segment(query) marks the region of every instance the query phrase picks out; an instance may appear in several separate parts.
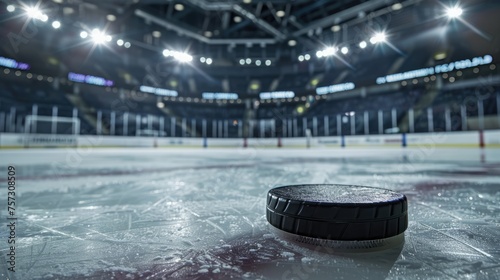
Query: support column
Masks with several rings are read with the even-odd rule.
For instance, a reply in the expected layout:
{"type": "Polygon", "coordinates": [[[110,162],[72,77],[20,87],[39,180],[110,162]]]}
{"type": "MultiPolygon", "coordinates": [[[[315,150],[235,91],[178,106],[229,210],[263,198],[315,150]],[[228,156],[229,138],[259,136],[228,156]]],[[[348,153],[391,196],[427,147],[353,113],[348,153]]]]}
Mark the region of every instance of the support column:
{"type": "MultiPolygon", "coordinates": [[[[103,112],[99,111],[97,113],[97,118],[96,131],[97,135],[101,135],[102,133],[102,113],[103,112]]],[[[137,135],[137,132],[136,133],[137,135]]]]}
{"type": "Polygon", "coordinates": [[[450,108],[447,106],[445,109],[445,130],[449,132],[450,130],[451,132],[451,115],[450,108]]]}
{"type": "Polygon", "coordinates": [[[414,111],[412,107],[411,110],[410,108],[408,112],[409,124],[409,131],[410,133],[414,133],[414,111]]]}
{"type": "Polygon", "coordinates": [[[58,108],[57,106],[53,106],[52,109],[51,130],[51,134],[57,134],[57,122],[58,112],[58,108]]]}
{"type": "MultiPolygon", "coordinates": [[[[37,131],[37,121],[36,121],[31,124],[28,124],[32,127],[30,127],[30,131],[27,132],[30,133],[36,133],[37,131]]],[[[38,107],[35,103],[32,107],[32,116],[35,116],[35,120],[38,113],[38,107]]],[[[25,123],[25,125],[29,125],[27,124],[25,123]]]]}
{"type": "Polygon", "coordinates": [[[218,138],[223,138],[223,124],[221,120],[219,120],[218,123],[218,138]]]}
{"type": "Polygon", "coordinates": [[[379,134],[384,134],[383,129],[384,129],[383,124],[383,111],[379,110],[378,113],[378,126],[379,134]]]}
{"type": "Polygon", "coordinates": [[[161,137],[164,135],[162,134],[166,131],[165,130],[164,124],[165,120],[163,116],[159,118],[159,128],[160,132],[158,136],[161,137]]]}
{"type": "Polygon", "coordinates": [[[427,110],[428,126],[428,132],[434,132],[433,117],[433,111],[431,107],[430,106],[427,110]]]}
{"type": "Polygon", "coordinates": [[[356,115],[352,114],[350,116],[350,123],[351,135],[355,135],[356,134],[355,127],[355,116],[356,115]]]}
{"type": "Polygon", "coordinates": [[[142,120],[141,116],[137,114],[136,117],[136,136],[140,135],[139,134],[139,131],[141,126],[141,122],[142,120]]]}
{"type": "Polygon", "coordinates": [[[305,137],[307,136],[307,132],[306,134],[307,128],[307,118],[304,117],[302,120],[303,124],[303,128],[302,129],[305,137]]]}
{"type": "Polygon", "coordinates": [[[186,133],[187,127],[186,118],[182,118],[181,123],[182,131],[181,135],[182,137],[186,137],[186,133]]]}
{"type": "Polygon", "coordinates": [[[326,115],[324,117],[324,136],[329,136],[329,117],[330,116],[326,115]]]}
{"type": "Polygon", "coordinates": [[[483,102],[480,98],[477,102],[478,110],[478,118],[479,130],[484,130],[484,107],[483,102]]]}
{"type": "Polygon", "coordinates": [[[342,124],[341,117],[338,113],[337,118],[337,135],[340,136],[342,135],[342,124]]]}
{"type": "Polygon", "coordinates": [[[369,133],[369,112],[365,111],[364,114],[364,131],[365,135],[368,135],[369,133]]]}
{"type": "Polygon", "coordinates": [[[224,120],[224,137],[227,138],[229,137],[228,120],[224,120]]]}
{"type": "Polygon", "coordinates": [[[78,110],[77,108],[73,108],[72,114],[72,118],[73,118],[75,124],[76,124],[73,130],[73,134],[80,134],[80,122],[76,122],[76,121],[78,118],[78,110]]]}
{"type": "Polygon", "coordinates": [[[314,137],[318,136],[318,128],[317,117],[313,117],[313,135],[314,137]]]}
{"type": "Polygon", "coordinates": [[[297,137],[298,137],[298,127],[297,120],[295,117],[293,120],[293,124],[294,136],[297,137]]]}
{"type": "Polygon", "coordinates": [[[129,113],[127,112],[125,112],[123,118],[123,136],[128,136],[128,125],[129,113]]]}
{"type": "Polygon", "coordinates": [[[465,105],[461,105],[461,118],[462,126],[462,130],[465,131],[467,130],[467,113],[465,105]]]}
{"type": "Polygon", "coordinates": [[[203,119],[202,122],[202,137],[205,138],[207,137],[207,123],[206,119],[203,119]]]}
{"type": "Polygon", "coordinates": [[[192,133],[193,133],[195,134],[190,136],[192,137],[196,137],[196,119],[192,119],[191,122],[191,127],[192,133]]]}
{"type": "Polygon", "coordinates": [[[175,117],[171,117],[171,137],[175,137],[176,131],[176,121],[175,117]]]}
{"type": "Polygon", "coordinates": [[[397,127],[397,113],[396,108],[393,108],[391,111],[392,129],[393,128],[397,127]]]}
{"type": "Polygon", "coordinates": [[[110,117],[110,135],[115,135],[115,112],[111,112],[110,117]]]}

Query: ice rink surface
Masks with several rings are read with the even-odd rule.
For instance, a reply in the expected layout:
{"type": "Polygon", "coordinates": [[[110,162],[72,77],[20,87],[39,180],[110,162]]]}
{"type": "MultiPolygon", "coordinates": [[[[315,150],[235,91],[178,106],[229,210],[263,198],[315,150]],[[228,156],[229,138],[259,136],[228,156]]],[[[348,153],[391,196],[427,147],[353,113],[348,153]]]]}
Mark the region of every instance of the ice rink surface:
{"type": "Polygon", "coordinates": [[[89,149],[18,150],[0,151],[1,208],[0,279],[309,279],[500,279],[500,150],[422,148],[418,149],[270,149],[252,147],[245,149],[89,149]],[[308,246],[283,239],[272,230],[265,218],[266,193],[270,188],[281,185],[327,183],[362,185],[386,188],[404,193],[409,200],[409,222],[404,244],[386,250],[360,253],[339,252],[329,249],[308,246]],[[6,181],[8,165],[15,165],[17,184],[16,272],[7,274],[6,181]]]}

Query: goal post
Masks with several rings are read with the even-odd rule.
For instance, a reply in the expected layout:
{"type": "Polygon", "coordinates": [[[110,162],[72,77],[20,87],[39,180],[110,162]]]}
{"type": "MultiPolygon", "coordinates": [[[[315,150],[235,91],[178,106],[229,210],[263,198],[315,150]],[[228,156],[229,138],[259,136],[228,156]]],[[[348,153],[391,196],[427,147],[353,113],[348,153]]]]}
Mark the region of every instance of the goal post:
{"type": "Polygon", "coordinates": [[[24,148],[43,147],[77,147],[77,137],[80,132],[80,120],[76,118],[53,116],[28,115],[25,119],[24,134],[24,148]]]}

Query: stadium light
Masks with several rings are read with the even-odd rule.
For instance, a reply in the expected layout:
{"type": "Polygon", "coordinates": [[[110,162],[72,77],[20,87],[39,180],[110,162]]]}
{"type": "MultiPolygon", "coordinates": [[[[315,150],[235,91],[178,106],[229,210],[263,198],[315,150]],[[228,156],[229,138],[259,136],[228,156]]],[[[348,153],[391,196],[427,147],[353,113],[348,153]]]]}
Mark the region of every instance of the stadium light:
{"type": "Polygon", "coordinates": [[[245,64],[245,60],[244,59],[240,59],[239,61],[240,65],[244,65],[245,64]]]}
{"type": "Polygon", "coordinates": [[[201,57],[200,60],[201,63],[205,63],[206,62],[206,58],[205,57],[201,57]]]}
{"type": "Polygon", "coordinates": [[[110,35],[107,35],[103,32],[96,28],[94,29],[93,29],[90,35],[95,44],[103,44],[106,42],[110,42],[112,38],[111,37],[110,35]]]}
{"type": "Polygon", "coordinates": [[[38,9],[39,8],[33,7],[27,7],[26,10],[26,15],[30,18],[40,20],[44,22],[45,22],[48,20],[48,16],[38,9]]]}
{"type": "Polygon", "coordinates": [[[270,61],[272,60],[266,60],[265,62],[266,66],[270,66],[272,62],[270,61]]]}
{"type": "Polygon", "coordinates": [[[386,41],[386,34],[382,32],[378,32],[380,33],[376,33],[373,37],[370,38],[370,43],[373,44],[381,43],[386,41]]]}
{"type": "Polygon", "coordinates": [[[55,29],[59,29],[61,27],[61,23],[59,21],[56,21],[52,22],[52,27],[55,29]]]}
{"type": "Polygon", "coordinates": [[[463,11],[460,7],[456,6],[452,7],[450,7],[446,9],[446,15],[451,19],[460,17],[463,13],[463,11]]]}
{"type": "Polygon", "coordinates": [[[251,64],[252,60],[249,58],[247,58],[246,61],[247,64],[251,64]]]}
{"type": "Polygon", "coordinates": [[[310,60],[311,56],[309,54],[305,54],[307,55],[304,55],[304,59],[306,60],[310,60]]]}
{"type": "Polygon", "coordinates": [[[116,43],[117,43],[118,46],[123,46],[124,45],[124,41],[122,39],[118,39],[116,43]]]}
{"type": "Polygon", "coordinates": [[[186,53],[175,51],[166,49],[162,51],[163,55],[163,56],[168,57],[170,56],[182,63],[187,62],[191,62],[193,59],[194,58],[190,55],[186,53]]]}
{"type": "Polygon", "coordinates": [[[321,51],[317,51],[316,54],[317,57],[319,58],[331,56],[335,55],[337,53],[338,49],[337,47],[329,47],[321,51]]]}
{"type": "Polygon", "coordinates": [[[304,62],[304,58],[305,59],[303,55],[300,55],[298,58],[298,60],[302,62],[303,60],[304,62]]]}
{"type": "Polygon", "coordinates": [[[260,60],[256,60],[255,63],[258,67],[259,66],[261,65],[261,61],[260,60]]]}
{"type": "Polygon", "coordinates": [[[131,47],[131,43],[129,42],[125,42],[124,45],[125,48],[130,48],[131,47]]]}
{"type": "Polygon", "coordinates": [[[14,5],[9,5],[6,7],[7,11],[11,13],[15,11],[16,9],[14,5]]]}
{"type": "Polygon", "coordinates": [[[88,33],[86,31],[82,31],[81,33],[80,31],[80,36],[83,40],[84,39],[88,37],[88,33]]]}
{"type": "Polygon", "coordinates": [[[359,43],[359,47],[362,49],[366,48],[367,46],[367,45],[366,41],[362,41],[359,43]]]}
{"type": "Polygon", "coordinates": [[[347,54],[349,50],[347,47],[343,47],[342,46],[341,51],[343,54],[347,54]]]}
{"type": "Polygon", "coordinates": [[[211,65],[213,61],[211,58],[207,58],[206,60],[206,64],[209,65],[211,65]]]}

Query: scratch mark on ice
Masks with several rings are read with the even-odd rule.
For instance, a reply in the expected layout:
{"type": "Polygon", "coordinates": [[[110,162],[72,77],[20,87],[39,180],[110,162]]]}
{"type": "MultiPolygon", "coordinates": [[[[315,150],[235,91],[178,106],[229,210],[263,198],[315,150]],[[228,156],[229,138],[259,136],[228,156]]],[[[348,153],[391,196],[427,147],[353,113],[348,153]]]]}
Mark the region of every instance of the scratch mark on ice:
{"type": "Polygon", "coordinates": [[[450,216],[456,219],[461,220],[463,219],[460,217],[443,210],[439,208],[428,204],[423,202],[416,202],[416,203],[432,209],[442,213],[450,216]]]}
{"type": "Polygon", "coordinates": [[[71,234],[68,234],[64,232],[51,228],[39,225],[35,225],[37,226],[52,232],[55,233],[57,233],[64,236],[79,240],[83,241],[86,239],[83,239],[71,234]]]}
{"type": "Polygon", "coordinates": [[[165,201],[169,198],[171,197],[167,196],[159,200],[149,207],[141,212],[143,214],[149,211],[154,208],[161,203],[163,203],[165,201]]]}
{"type": "Polygon", "coordinates": [[[486,252],[466,242],[462,241],[457,238],[438,229],[432,227],[423,223],[419,222],[419,223],[425,227],[426,227],[448,237],[466,246],[483,255],[490,258],[493,258],[493,256],[486,252]]]}
{"type": "Polygon", "coordinates": [[[214,223],[208,220],[206,220],[204,221],[220,231],[225,235],[226,235],[226,232],[220,227],[214,223]]]}

